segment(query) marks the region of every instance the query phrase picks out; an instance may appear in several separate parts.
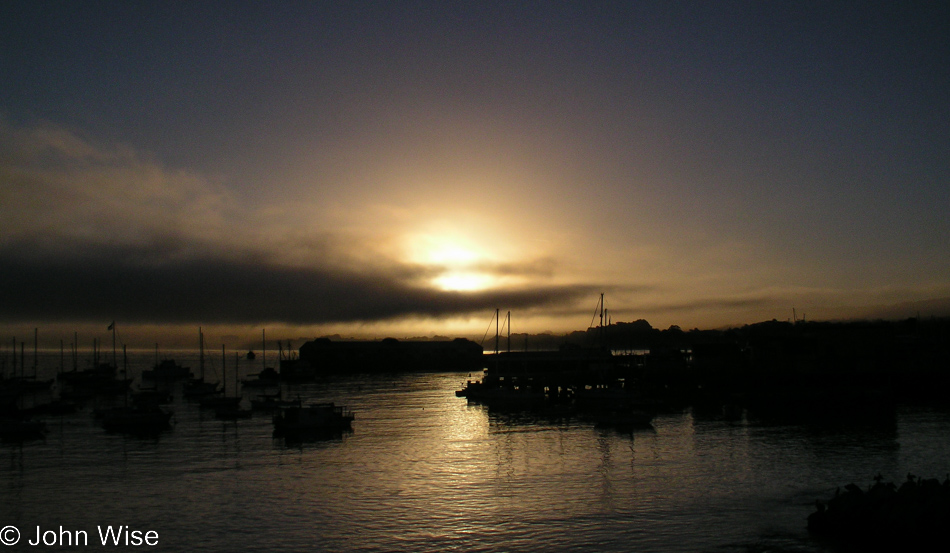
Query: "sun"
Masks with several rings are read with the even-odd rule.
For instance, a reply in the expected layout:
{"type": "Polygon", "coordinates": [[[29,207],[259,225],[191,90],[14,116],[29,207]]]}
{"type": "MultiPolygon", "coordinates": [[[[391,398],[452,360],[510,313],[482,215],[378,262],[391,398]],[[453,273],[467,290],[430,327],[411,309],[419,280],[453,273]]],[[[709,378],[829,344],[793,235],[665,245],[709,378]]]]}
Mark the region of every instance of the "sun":
{"type": "Polygon", "coordinates": [[[447,291],[477,291],[491,288],[494,284],[494,278],[489,275],[484,273],[466,272],[447,272],[435,278],[432,282],[441,289],[447,291]]]}
{"type": "Polygon", "coordinates": [[[498,279],[485,269],[492,261],[488,252],[475,241],[459,233],[444,230],[435,232],[416,233],[406,238],[407,261],[425,266],[430,274],[429,284],[446,291],[478,291],[492,288],[498,284],[498,279]]]}

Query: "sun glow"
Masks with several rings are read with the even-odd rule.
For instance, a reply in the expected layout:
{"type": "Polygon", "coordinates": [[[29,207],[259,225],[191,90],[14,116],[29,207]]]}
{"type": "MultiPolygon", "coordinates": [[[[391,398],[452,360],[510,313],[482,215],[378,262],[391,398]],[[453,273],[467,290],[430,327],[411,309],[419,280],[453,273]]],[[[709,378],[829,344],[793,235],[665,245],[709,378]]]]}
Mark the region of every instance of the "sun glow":
{"type": "Polygon", "coordinates": [[[413,235],[407,238],[407,257],[412,262],[428,267],[434,275],[429,280],[430,284],[447,291],[479,291],[497,286],[499,279],[484,268],[493,261],[484,248],[479,247],[475,242],[460,234],[448,231],[436,231],[413,235]]]}
{"type": "Polygon", "coordinates": [[[438,244],[434,249],[427,252],[426,256],[429,264],[439,265],[466,265],[471,264],[479,260],[479,254],[466,247],[450,243],[438,244]]]}
{"type": "Polygon", "coordinates": [[[496,279],[490,275],[484,273],[466,272],[447,272],[433,279],[433,283],[443,290],[452,291],[476,291],[490,288],[496,283],[496,279]]]}

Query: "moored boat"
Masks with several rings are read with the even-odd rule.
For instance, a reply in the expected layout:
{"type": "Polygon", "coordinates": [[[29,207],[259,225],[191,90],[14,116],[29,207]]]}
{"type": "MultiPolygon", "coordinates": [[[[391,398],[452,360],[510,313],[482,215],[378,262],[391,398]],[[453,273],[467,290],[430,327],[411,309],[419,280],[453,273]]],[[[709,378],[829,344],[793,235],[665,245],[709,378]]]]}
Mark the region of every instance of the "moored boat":
{"type": "MultiPolygon", "coordinates": [[[[203,397],[200,401],[200,406],[214,409],[218,418],[231,420],[241,418],[247,418],[251,416],[251,409],[241,407],[243,400],[241,395],[227,396],[227,372],[225,346],[222,344],[222,381],[224,385],[220,395],[211,395],[203,397]]],[[[235,387],[237,384],[237,377],[235,373],[235,387]]]]}
{"type": "Polygon", "coordinates": [[[189,398],[199,398],[216,394],[218,393],[218,382],[210,382],[205,380],[204,343],[203,334],[199,326],[199,365],[200,375],[197,377],[192,376],[185,384],[183,395],[189,398]]]}
{"type": "Polygon", "coordinates": [[[164,359],[156,363],[152,370],[146,370],[142,372],[142,378],[152,380],[167,380],[190,379],[193,375],[191,369],[180,364],[172,359],[164,359]]]}
{"type": "Polygon", "coordinates": [[[256,375],[256,378],[243,379],[241,382],[242,386],[246,388],[262,388],[275,387],[279,386],[281,381],[279,373],[272,367],[269,367],[264,369],[256,375]]]}
{"type": "Polygon", "coordinates": [[[313,404],[302,406],[280,407],[275,414],[273,420],[276,434],[285,435],[297,433],[342,431],[350,428],[351,424],[355,417],[353,413],[343,406],[336,406],[333,402],[313,404]]]}

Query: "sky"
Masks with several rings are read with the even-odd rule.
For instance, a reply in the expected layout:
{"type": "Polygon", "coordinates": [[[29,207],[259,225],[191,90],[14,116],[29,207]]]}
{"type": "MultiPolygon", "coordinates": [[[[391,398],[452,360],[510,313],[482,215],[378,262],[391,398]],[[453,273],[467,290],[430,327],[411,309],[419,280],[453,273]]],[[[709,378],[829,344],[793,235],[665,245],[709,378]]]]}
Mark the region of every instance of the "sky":
{"type": "Polygon", "coordinates": [[[264,327],[292,336],[482,335],[497,308],[511,313],[512,332],[562,332],[588,328],[602,292],[612,322],[645,319],[655,327],[712,328],[771,320],[950,315],[950,6],[944,2],[491,2],[136,2],[2,0],[0,15],[0,331],[21,334],[37,326],[56,336],[76,328],[103,332],[110,321],[138,338],[210,327],[223,336],[257,336],[264,327]]]}

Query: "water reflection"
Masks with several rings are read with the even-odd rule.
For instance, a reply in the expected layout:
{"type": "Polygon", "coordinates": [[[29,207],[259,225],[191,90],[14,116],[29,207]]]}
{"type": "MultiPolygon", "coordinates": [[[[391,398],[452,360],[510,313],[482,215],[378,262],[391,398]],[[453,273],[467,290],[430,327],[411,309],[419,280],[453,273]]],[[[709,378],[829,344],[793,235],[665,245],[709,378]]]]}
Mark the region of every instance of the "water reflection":
{"type": "Polygon", "coordinates": [[[940,477],[948,469],[937,467],[950,457],[950,419],[944,413],[907,409],[833,425],[771,417],[749,410],[737,414],[724,406],[657,414],[650,427],[627,432],[597,428],[592,422],[569,415],[507,411],[471,404],[453,394],[464,373],[336,377],[292,388],[304,401],[334,401],[355,411],[351,434],[296,444],[275,440],[269,414],[257,413],[250,419],[224,422],[175,395],[176,427],[151,441],[103,433],[87,411],[50,419],[46,441],[0,447],[6,458],[0,470],[4,499],[0,504],[0,522],[91,527],[107,520],[156,527],[163,532],[163,548],[202,551],[445,551],[715,551],[776,549],[818,551],[805,532],[804,521],[815,499],[849,481],[864,482],[879,471],[892,480],[909,472],[940,477]]]}

